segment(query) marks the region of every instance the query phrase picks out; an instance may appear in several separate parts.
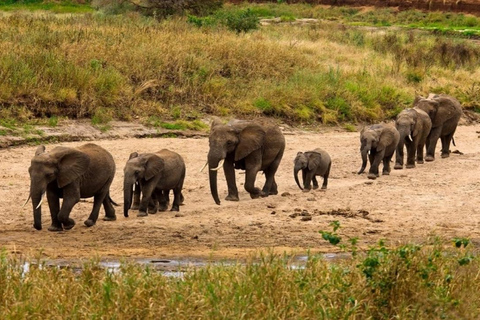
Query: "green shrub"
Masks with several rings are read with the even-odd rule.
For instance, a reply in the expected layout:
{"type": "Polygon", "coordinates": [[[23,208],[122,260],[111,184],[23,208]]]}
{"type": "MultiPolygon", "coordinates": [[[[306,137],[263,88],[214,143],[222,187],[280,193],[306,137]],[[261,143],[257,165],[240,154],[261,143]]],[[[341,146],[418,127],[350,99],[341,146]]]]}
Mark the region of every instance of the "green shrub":
{"type": "Polygon", "coordinates": [[[228,27],[227,28],[238,33],[251,31],[258,28],[259,24],[259,18],[249,9],[245,9],[247,10],[242,10],[230,12],[226,15],[224,24],[228,27]]]}

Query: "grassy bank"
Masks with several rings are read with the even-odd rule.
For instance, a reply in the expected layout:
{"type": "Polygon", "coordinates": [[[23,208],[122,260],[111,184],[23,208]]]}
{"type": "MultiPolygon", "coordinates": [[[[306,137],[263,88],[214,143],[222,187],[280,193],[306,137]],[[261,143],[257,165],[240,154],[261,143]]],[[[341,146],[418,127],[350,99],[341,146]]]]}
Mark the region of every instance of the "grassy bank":
{"type": "MultiPolygon", "coordinates": [[[[456,96],[467,108],[480,109],[480,94],[478,88],[480,49],[466,40],[399,29],[388,31],[347,25],[325,20],[313,25],[280,24],[265,26],[246,34],[233,32],[222,26],[216,25],[198,27],[183,17],[171,18],[160,22],[134,13],[117,16],[94,14],[59,16],[51,14],[39,15],[16,13],[0,16],[0,93],[0,119],[26,120],[38,117],[88,117],[104,123],[114,118],[129,120],[138,117],[145,119],[156,117],[162,121],[197,120],[207,115],[232,116],[273,116],[291,123],[338,123],[364,121],[377,121],[394,117],[402,109],[411,105],[416,93],[442,92],[456,96]]],[[[234,10],[228,5],[223,11],[234,10]]],[[[282,12],[271,11],[276,15],[282,12]]]]}
{"type": "Polygon", "coordinates": [[[262,254],[244,264],[232,265],[213,265],[188,271],[182,278],[169,278],[147,267],[126,263],[115,273],[104,270],[95,262],[86,263],[80,271],[33,264],[26,273],[22,262],[3,253],[0,257],[0,314],[4,319],[36,318],[101,319],[172,319],[299,319],[474,319],[479,317],[480,303],[478,295],[479,283],[478,279],[480,260],[461,244],[456,248],[447,249],[437,242],[423,246],[405,245],[391,250],[380,244],[365,253],[357,254],[351,259],[332,263],[311,255],[303,268],[292,268],[286,256],[262,254]]]}

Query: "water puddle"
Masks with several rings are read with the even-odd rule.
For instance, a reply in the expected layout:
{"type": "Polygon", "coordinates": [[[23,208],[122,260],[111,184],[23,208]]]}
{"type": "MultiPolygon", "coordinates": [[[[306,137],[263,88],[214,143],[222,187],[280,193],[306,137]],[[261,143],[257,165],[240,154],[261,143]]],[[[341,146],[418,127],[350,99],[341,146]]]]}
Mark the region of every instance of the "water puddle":
{"type": "MultiPolygon", "coordinates": [[[[187,270],[205,267],[209,265],[220,265],[224,266],[240,264],[244,264],[244,262],[236,260],[220,260],[214,261],[205,259],[205,260],[194,258],[168,259],[142,258],[140,259],[126,259],[125,261],[117,260],[107,260],[99,261],[97,265],[109,272],[116,273],[121,271],[122,264],[132,262],[143,266],[147,266],[169,277],[182,278],[187,270]]],[[[25,262],[23,265],[23,274],[28,273],[32,267],[48,268],[52,267],[61,269],[66,268],[70,269],[76,272],[81,272],[86,261],[58,260],[48,260],[37,263],[25,262]]],[[[291,257],[288,265],[293,269],[300,269],[304,268],[309,258],[307,255],[291,257]]],[[[322,258],[331,262],[338,260],[350,258],[350,255],[346,253],[327,253],[321,255],[322,258]]]]}

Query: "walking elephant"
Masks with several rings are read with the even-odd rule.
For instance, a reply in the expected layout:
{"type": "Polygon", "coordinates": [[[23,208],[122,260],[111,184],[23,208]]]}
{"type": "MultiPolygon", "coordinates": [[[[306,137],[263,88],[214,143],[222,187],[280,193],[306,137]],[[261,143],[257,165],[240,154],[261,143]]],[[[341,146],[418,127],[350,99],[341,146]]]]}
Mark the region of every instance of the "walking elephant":
{"type": "Polygon", "coordinates": [[[34,229],[42,230],[41,215],[41,206],[43,202],[43,197],[46,193],[52,221],[49,231],[58,231],[72,229],[76,222],[69,217],[72,207],[82,198],[94,197],[94,205],[89,217],[84,223],[88,228],[96,223],[102,203],[106,214],[104,220],[111,221],[116,220],[115,210],[111,204],[115,204],[110,197],[109,190],[115,174],[115,163],[110,153],[98,145],[90,143],[76,148],[56,147],[49,152],[45,152],[45,146],[38,147],[29,167],[30,181],[30,196],[32,200],[34,217],[34,229]],[[64,198],[60,208],[59,198],[64,198]]]}
{"type": "Polygon", "coordinates": [[[264,197],[277,194],[277,185],[275,181],[275,174],[281,161],[285,147],[285,139],[279,127],[272,123],[260,120],[254,121],[233,120],[226,124],[222,124],[217,118],[212,124],[209,139],[209,147],[208,159],[210,190],[216,204],[220,204],[217,186],[217,171],[223,166],[228,188],[228,194],[225,199],[231,201],[238,201],[239,197],[235,179],[235,169],[245,170],[245,190],[250,193],[251,198],[264,197]],[[264,171],[266,181],[262,190],[254,186],[258,171],[264,171]]]}
{"type": "Polygon", "coordinates": [[[415,155],[418,164],[424,164],[423,157],[424,153],[423,149],[425,145],[426,140],[431,129],[432,123],[427,113],[420,109],[414,108],[412,109],[406,109],[398,114],[395,125],[400,135],[400,139],[396,151],[396,161],[394,169],[403,169],[404,159],[404,143],[407,150],[407,155],[406,168],[415,168],[415,155]]]}
{"type": "Polygon", "coordinates": [[[435,150],[438,139],[440,138],[442,144],[441,157],[444,158],[449,157],[450,151],[450,142],[451,142],[460,118],[462,114],[462,108],[458,100],[450,96],[442,94],[438,95],[434,94],[430,94],[427,98],[417,97],[414,102],[414,107],[425,111],[429,116],[432,122],[432,127],[426,141],[426,161],[433,161],[435,157],[435,150]]]}
{"type": "Polygon", "coordinates": [[[363,173],[367,164],[367,154],[370,162],[370,167],[368,175],[368,179],[376,179],[379,175],[379,165],[383,160],[383,168],[382,175],[389,175],[390,171],[390,161],[397,147],[400,138],[400,134],[394,126],[389,124],[377,124],[366,128],[363,128],[360,135],[361,148],[360,148],[362,159],[362,166],[358,173],[359,174],[363,173]]]}
{"type": "Polygon", "coordinates": [[[149,153],[139,154],[135,152],[131,154],[124,168],[124,216],[128,218],[128,212],[132,204],[133,192],[133,186],[138,183],[139,188],[137,188],[134,205],[139,207],[139,211],[138,216],[147,216],[147,209],[151,208],[148,212],[152,213],[156,213],[157,203],[160,211],[166,211],[169,203],[169,193],[172,189],[175,197],[170,211],[179,211],[179,207],[184,201],[182,190],[186,172],[186,167],[183,159],[178,153],[165,149],[163,149],[155,153],[149,153]],[[141,192],[142,196],[141,201],[138,192],[141,192]]]}
{"type": "Polygon", "coordinates": [[[322,149],[318,148],[312,151],[302,152],[298,152],[294,162],[294,177],[297,184],[301,190],[311,190],[311,183],[313,180],[313,189],[318,189],[319,185],[316,176],[321,176],[323,179],[322,189],[326,189],[328,184],[328,179],[331,167],[331,159],[328,153],[322,149]],[[303,189],[299,182],[298,173],[302,169],[303,189]]]}

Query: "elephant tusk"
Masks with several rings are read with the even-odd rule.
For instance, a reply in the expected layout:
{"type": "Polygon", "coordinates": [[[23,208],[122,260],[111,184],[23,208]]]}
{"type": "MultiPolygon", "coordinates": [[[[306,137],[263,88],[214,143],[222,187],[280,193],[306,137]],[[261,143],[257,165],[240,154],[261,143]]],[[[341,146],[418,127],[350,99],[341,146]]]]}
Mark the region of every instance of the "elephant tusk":
{"type": "Polygon", "coordinates": [[[214,168],[209,169],[212,171],[216,171],[218,170],[223,166],[225,159],[222,159],[219,163],[218,167],[214,168]]]}
{"type": "Polygon", "coordinates": [[[38,209],[42,204],[44,199],[45,191],[42,195],[41,200],[35,209],[38,209]]]}
{"type": "Polygon", "coordinates": [[[411,135],[412,134],[408,135],[408,140],[411,142],[413,142],[413,139],[411,135]]]}
{"type": "Polygon", "coordinates": [[[29,201],[31,197],[31,195],[29,195],[29,196],[25,202],[22,207],[26,207],[25,206],[29,201]]]}
{"type": "Polygon", "coordinates": [[[200,172],[204,172],[203,171],[207,165],[208,164],[208,160],[202,168],[201,168],[200,172]]]}

